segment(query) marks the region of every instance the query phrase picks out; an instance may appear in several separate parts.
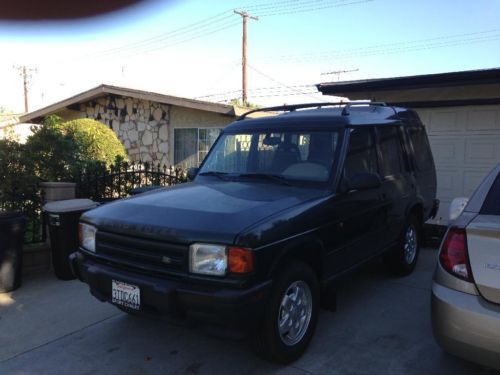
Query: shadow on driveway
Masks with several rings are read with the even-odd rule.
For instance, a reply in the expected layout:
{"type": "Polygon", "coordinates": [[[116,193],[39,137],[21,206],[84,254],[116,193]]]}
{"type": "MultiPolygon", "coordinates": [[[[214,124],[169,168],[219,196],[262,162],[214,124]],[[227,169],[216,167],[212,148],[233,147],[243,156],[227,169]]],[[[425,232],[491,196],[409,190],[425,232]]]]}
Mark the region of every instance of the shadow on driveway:
{"type": "Polygon", "coordinates": [[[63,282],[46,275],[31,279],[10,297],[14,302],[2,305],[0,301],[0,374],[85,374],[89,373],[112,374],[250,374],[254,373],[313,374],[492,374],[480,367],[443,353],[432,337],[430,322],[430,286],[437,254],[435,250],[423,249],[416,272],[406,278],[393,278],[386,275],[377,262],[339,282],[338,312],[322,311],[315,336],[307,353],[298,361],[287,367],[270,364],[255,357],[245,341],[217,339],[192,328],[180,327],[160,321],[129,316],[110,305],[101,303],[91,297],[85,285],[76,281],[63,282]]]}

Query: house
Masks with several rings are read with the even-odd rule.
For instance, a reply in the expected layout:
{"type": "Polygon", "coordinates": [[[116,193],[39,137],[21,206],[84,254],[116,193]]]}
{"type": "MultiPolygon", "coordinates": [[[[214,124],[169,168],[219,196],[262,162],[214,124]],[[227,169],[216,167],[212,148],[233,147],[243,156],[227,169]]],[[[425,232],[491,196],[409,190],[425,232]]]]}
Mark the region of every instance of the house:
{"type": "Polygon", "coordinates": [[[493,69],[455,72],[447,73],[327,83],[317,84],[318,90],[327,95],[347,97],[351,100],[368,100],[385,102],[389,104],[414,108],[419,114],[427,129],[435,161],[438,177],[438,197],[441,201],[441,206],[435,223],[446,224],[450,202],[456,197],[469,197],[480,182],[493,167],[500,162],[500,68],[493,69]]]}
{"type": "Polygon", "coordinates": [[[32,130],[33,124],[19,123],[19,115],[11,114],[0,114],[0,139],[14,139],[22,143],[26,141],[27,137],[32,134],[32,130]]]}
{"type": "Polygon", "coordinates": [[[131,161],[141,161],[164,165],[175,165],[185,167],[198,166],[223,128],[249,109],[233,106],[190,99],[103,84],[97,87],[43,108],[20,116],[20,121],[24,123],[39,123],[48,115],[58,115],[66,121],[81,118],[89,118],[97,120],[111,127],[126,148],[131,161]]]}

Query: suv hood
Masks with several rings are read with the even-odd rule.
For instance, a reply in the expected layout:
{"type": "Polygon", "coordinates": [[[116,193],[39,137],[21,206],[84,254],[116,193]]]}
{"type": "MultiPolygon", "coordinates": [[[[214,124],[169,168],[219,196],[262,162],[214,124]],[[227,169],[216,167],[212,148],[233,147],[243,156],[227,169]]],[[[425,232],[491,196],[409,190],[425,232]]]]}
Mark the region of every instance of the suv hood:
{"type": "Polygon", "coordinates": [[[240,232],[272,215],[310,200],[323,197],[328,193],[324,190],[295,187],[269,183],[251,182],[227,182],[199,183],[192,182],[103,205],[84,214],[81,220],[97,226],[99,230],[178,243],[189,243],[195,241],[206,241],[231,244],[240,232]]]}

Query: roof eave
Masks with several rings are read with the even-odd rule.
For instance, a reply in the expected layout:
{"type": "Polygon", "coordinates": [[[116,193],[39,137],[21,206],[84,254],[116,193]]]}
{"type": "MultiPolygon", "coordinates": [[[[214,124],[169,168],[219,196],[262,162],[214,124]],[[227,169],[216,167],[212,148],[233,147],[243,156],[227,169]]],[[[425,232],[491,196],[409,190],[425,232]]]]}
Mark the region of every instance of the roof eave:
{"type": "Polygon", "coordinates": [[[35,111],[26,114],[20,117],[20,122],[28,122],[38,118],[53,114],[60,110],[77,103],[88,101],[101,96],[105,94],[109,94],[145,100],[154,101],[164,104],[205,111],[216,113],[233,117],[237,116],[237,112],[234,106],[225,104],[206,102],[193,99],[184,98],[156,93],[102,84],[94,88],[35,111]]]}
{"type": "Polygon", "coordinates": [[[425,88],[433,88],[472,85],[491,84],[500,83],[500,67],[495,69],[468,71],[422,75],[374,79],[354,81],[336,82],[331,82],[321,83],[317,85],[318,90],[324,94],[331,95],[345,95],[356,92],[365,91],[406,90],[425,88]]]}

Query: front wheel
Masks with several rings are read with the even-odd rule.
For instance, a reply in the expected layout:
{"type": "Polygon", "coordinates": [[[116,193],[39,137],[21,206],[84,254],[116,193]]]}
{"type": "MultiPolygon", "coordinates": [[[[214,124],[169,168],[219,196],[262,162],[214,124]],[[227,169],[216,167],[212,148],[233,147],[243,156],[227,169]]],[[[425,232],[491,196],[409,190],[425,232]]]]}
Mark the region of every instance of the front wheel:
{"type": "Polygon", "coordinates": [[[270,304],[263,321],[255,334],[255,346],[260,355],[271,361],[282,363],[288,363],[300,357],[306,349],[314,333],[319,313],[319,285],[316,275],[310,267],[303,263],[291,263],[277,277],[271,296],[270,304]]]}
{"type": "Polygon", "coordinates": [[[397,247],[387,254],[385,258],[387,264],[391,272],[396,275],[403,276],[412,273],[416,265],[418,259],[420,243],[420,224],[416,217],[412,215],[408,219],[403,230],[397,247]]]}

